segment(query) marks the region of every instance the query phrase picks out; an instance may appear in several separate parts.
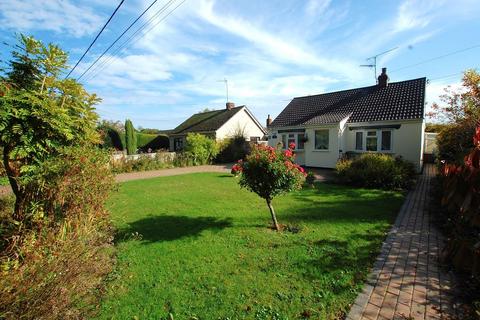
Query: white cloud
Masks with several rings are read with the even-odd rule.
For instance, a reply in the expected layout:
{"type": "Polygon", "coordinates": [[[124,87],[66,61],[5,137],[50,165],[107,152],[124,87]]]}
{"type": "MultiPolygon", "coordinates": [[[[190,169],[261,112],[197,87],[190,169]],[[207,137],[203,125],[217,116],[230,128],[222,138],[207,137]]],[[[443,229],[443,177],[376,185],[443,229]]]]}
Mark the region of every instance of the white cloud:
{"type": "Polygon", "coordinates": [[[43,0],[29,1],[7,0],[0,0],[0,28],[18,31],[27,31],[36,30],[53,31],[57,33],[66,33],[76,37],[80,37],[91,34],[99,29],[104,21],[104,17],[94,12],[92,8],[79,5],[69,0],[43,0]]]}
{"type": "Polygon", "coordinates": [[[331,0],[309,0],[306,6],[305,7],[305,11],[307,15],[313,16],[317,16],[324,13],[327,9],[329,6],[331,2],[331,0]]]}
{"type": "Polygon", "coordinates": [[[406,0],[400,5],[396,19],[394,31],[397,32],[401,32],[412,29],[417,28],[421,28],[425,27],[430,23],[433,18],[433,14],[435,13],[435,9],[443,5],[445,0],[424,0],[420,1],[416,0],[406,0]]]}

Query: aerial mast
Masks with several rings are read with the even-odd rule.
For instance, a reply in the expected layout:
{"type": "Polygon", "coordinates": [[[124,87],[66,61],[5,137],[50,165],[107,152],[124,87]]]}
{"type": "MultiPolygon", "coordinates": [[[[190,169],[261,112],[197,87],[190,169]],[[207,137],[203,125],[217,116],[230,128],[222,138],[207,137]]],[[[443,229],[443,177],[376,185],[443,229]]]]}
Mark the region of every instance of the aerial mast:
{"type": "Polygon", "coordinates": [[[360,65],[360,67],[364,67],[373,68],[374,70],[374,77],[376,82],[378,81],[377,78],[377,59],[378,57],[386,54],[397,49],[398,49],[398,47],[394,47],[394,48],[388,50],[375,55],[366,59],[368,61],[373,61],[371,62],[373,63],[360,65]]]}

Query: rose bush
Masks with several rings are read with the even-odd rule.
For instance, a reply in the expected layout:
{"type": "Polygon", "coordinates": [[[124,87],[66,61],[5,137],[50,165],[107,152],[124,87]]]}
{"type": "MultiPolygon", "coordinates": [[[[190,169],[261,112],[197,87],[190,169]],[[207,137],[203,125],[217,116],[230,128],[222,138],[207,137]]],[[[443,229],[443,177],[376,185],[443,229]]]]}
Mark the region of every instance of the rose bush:
{"type": "Polygon", "coordinates": [[[232,174],[240,174],[240,178],[239,182],[240,186],[254,192],[266,201],[271,214],[274,229],[279,231],[279,227],[273,207],[271,203],[275,196],[295,190],[301,189],[304,182],[306,174],[303,168],[294,162],[295,156],[293,152],[296,145],[292,143],[286,151],[268,146],[258,145],[254,146],[251,153],[246,157],[245,161],[240,160],[237,164],[232,167],[232,174]]]}

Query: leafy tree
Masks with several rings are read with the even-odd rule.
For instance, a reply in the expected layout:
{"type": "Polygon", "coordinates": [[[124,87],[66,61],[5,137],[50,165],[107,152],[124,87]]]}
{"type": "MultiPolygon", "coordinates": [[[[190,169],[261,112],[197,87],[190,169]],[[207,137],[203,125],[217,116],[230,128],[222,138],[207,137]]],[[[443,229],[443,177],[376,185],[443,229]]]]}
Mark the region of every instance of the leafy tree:
{"type": "Polygon", "coordinates": [[[203,165],[211,162],[216,155],[217,155],[219,151],[219,147],[215,140],[208,137],[204,135],[196,133],[189,133],[186,138],[186,142],[185,151],[188,157],[192,159],[194,165],[203,165]]]}
{"type": "Polygon", "coordinates": [[[125,138],[127,153],[129,155],[135,154],[137,150],[137,140],[135,130],[131,121],[131,120],[127,119],[125,123],[125,138]]]}
{"type": "Polygon", "coordinates": [[[445,89],[446,93],[441,98],[444,103],[443,105],[435,104],[432,107],[432,111],[427,115],[432,119],[450,124],[440,131],[437,137],[437,142],[440,160],[444,160],[448,162],[454,162],[458,164],[463,163],[463,158],[474,146],[471,138],[475,131],[476,126],[480,123],[480,74],[473,70],[468,70],[464,73],[462,89],[454,90],[450,88],[445,89]]]}
{"type": "Polygon", "coordinates": [[[446,123],[460,123],[465,121],[476,122],[480,121],[480,74],[474,70],[467,70],[464,74],[462,81],[463,88],[459,90],[454,90],[450,87],[445,88],[445,94],[440,97],[443,102],[441,105],[436,103],[432,105],[432,111],[426,115],[435,120],[446,123]]]}
{"type": "Polygon", "coordinates": [[[112,128],[116,130],[116,131],[120,133],[124,133],[125,129],[124,125],[123,123],[119,121],[107,120],[102,119],[98,124],[98,127],[101,128],[112,128]]]}
{"type": "Polygon", "coordinates": [[[15,210],[15,217],[21,219],[24,213],[28,197],[35,191],[27,189],[28,179],[32,177],[31,173],[47,158],[58,154],[60,149],[66,146],[99,143],[99,136],[95,125],[98,117],[93,108],[100,100],[95,94],[90,94],[76,81],[72,79],[61,79],[61,74],[67,70],[67,54],[54,44],[45,45],[32,37],[21,35],[18,38],[18,44],[14,47],[11,60],[5,62],[4,71],[0,75],[0,141],[3,148],[3,163],[12,189],[16,197],[15,210]]]}
{"type": "Polygon", "coordinates": [[[245,161],[240,160],[232,169],[232,173],[240,175],[239,185],[255,193],[265,200],[270,211],[274,229],[279,231],[279,227],[273,207],[271,202],[275,196],[295,190],[301,189],[302,185],[305,180],[306,173],[303,168],[294,163],[294,156],[293,151],[296,145],[292,143],[287,150],[283,151],[272,147],[260,145],[255,145],[251,153],[247,156],[245,161]]]}

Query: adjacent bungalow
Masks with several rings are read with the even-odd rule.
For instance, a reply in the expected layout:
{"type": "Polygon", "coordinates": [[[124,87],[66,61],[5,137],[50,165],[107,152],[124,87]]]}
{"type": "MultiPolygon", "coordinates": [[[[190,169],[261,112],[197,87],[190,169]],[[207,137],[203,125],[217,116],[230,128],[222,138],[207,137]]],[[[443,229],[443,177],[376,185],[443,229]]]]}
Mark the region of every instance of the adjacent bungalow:
{"type": "Polygon", "coordinates": [[[169,134],[170,144],[170,151],[178,151],[182,150],[186,142],[186,137],[188,133],[198,133],[203,134],[217,140],[228,138],[240,133],[244,135],[247,141],[258,141],[264,138],[267,132],[246,106],[241,106],[235,107],[235,104],[227,101],[225,109],[198,113],[193,115],[178,126],[169,134]]]}
{"type": "Polygon", "coordinates": [[[378,152],[399,156],[414,163],[419,171],[423,164],[424,129],[425,125],[424,114],[426,78],[422,78],[390,83],[384,67],[376,85],[366,87],[295,98],[289,103],[273,122],[268,118],[269,145],[276,146],[281,142],[284,147],[293,141],[296,145],[296,161],[301,165],[315,167],[334,168],[338,160],[346,153],[378,152]]]}

